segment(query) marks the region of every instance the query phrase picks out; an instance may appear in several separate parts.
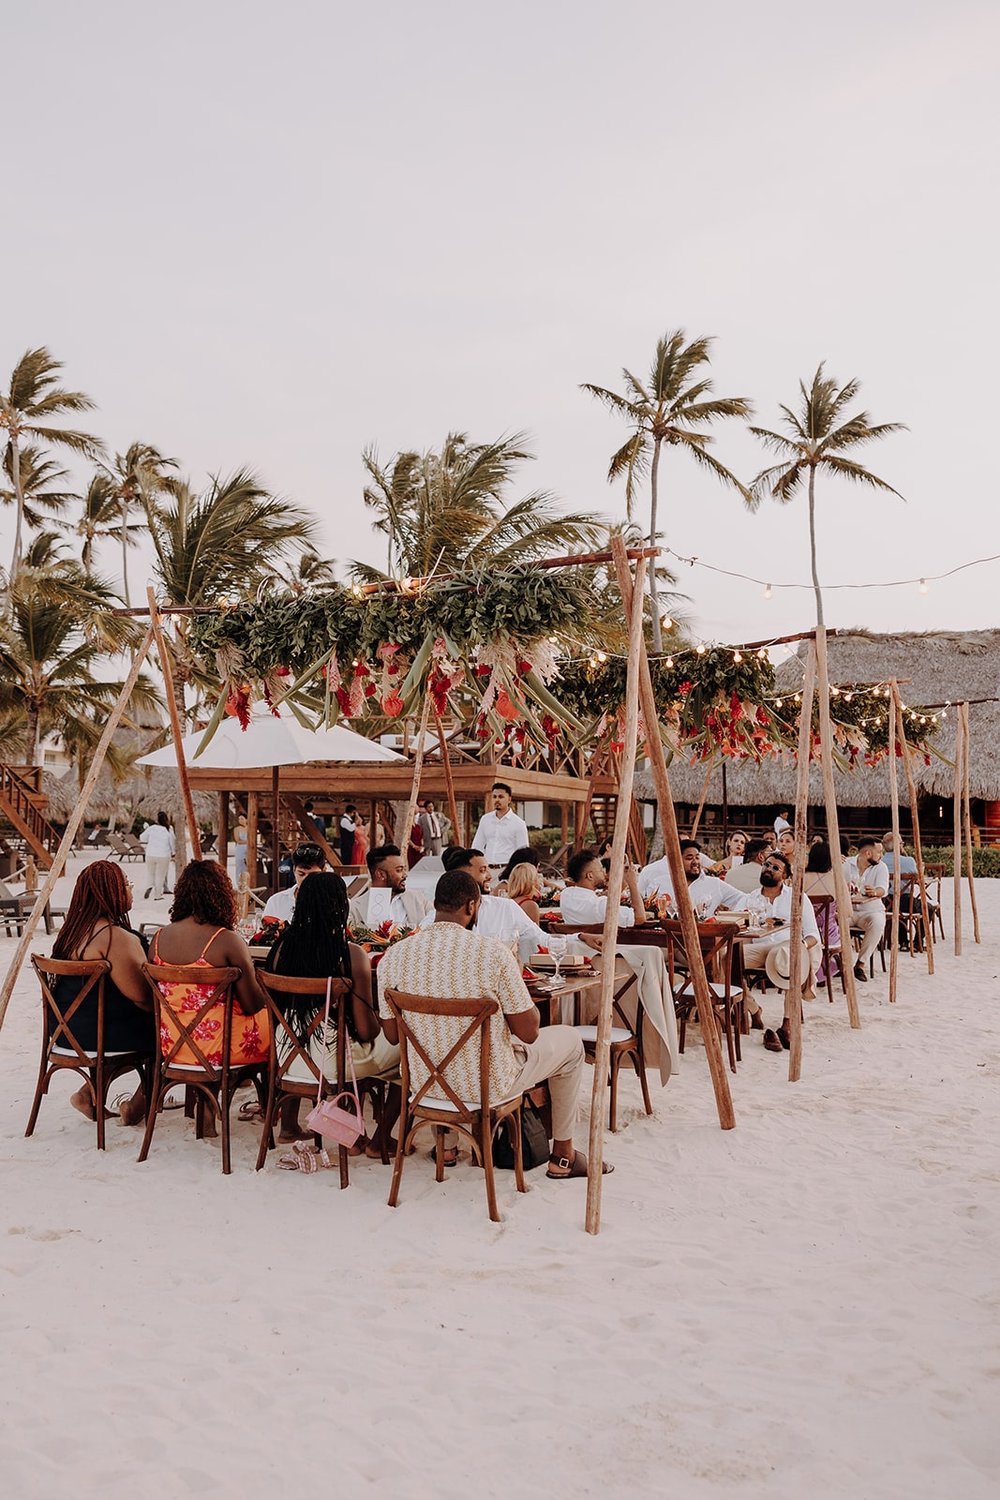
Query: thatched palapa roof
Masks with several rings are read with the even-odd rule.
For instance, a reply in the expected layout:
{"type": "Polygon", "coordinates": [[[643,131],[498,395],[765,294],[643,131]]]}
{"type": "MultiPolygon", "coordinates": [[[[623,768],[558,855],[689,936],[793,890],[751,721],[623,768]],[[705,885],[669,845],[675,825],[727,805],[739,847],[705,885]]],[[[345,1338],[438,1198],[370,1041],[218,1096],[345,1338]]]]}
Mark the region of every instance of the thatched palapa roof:
{"type": "MultiPolygon", "coordinates": [[[[904,704],[920,706],[1000,696],[1000,629],[974,632],[934,632],[900,635],[878,635],[860,631],[830,636],[828,643],[830,681],[838,685],[874,684],[897,678],[904,704]]],[[[793,803],[796,775],[795,756],[788,753],[768,758],[759,765],[751,761],[727,761],[728,803],[735,808],[793,803]]],[[[970,788],[972,797],[1000,801],[1000,702],[970,706],[970,788]]],[[[953,791],[953,755],[956,715],[949,711],[933,741],[930,767],[917,755],[911,762],[919,794],[950,798],[953,791]]],[[[873,768],[860,763],[855,771],[834,773],[838,802],[844,806],[888,808],[890,801],[888,760],[884,758],[873,768]]],[[[696,805],[701,799],[706,773],[705,765],[691,765],[676,757],[669,770],[674,801],[696,805]]],[[[793,693],[802,683],[805,644],[776,671],[779,689],[793,693]]],[[[722,765],[716,765],[709,782],[707,804],[715,806],[722,804],[722,765]]],[[[824,802],[819,766],[810,768],[809,802],[815,806],[824,802]]],[[[648,771],[636,774],[636,796],[654,801],[656,797],[648,771]]],[[[900,794],[905,803],[906,789],[900,766],[900,794]]]]}

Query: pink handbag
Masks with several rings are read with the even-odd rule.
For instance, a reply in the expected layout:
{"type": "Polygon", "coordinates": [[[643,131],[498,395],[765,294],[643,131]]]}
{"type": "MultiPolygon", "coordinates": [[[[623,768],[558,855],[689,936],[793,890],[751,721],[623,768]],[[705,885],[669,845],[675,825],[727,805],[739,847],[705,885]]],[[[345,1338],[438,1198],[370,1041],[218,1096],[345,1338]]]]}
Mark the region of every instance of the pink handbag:
{"type": "MultiPolygon", "coordinates": [[[[358,1092],[350,1035],[345,1038],[345,1049],[349,1063],[352,1081],[353,1092],[344,1091],[327,1099],[322,1099],[324,1076],[321,1066],[316,1103],[306,1119],[307,1128],[319,1135],[332,1138],[342,1145],[348,1147],[354,1146],[364,1130],[361,1100],[358,1092]],[[354,1112],[344,1107],[341,1101],[354,1103],[354,1112]]],[[[327,1036],[331,996],[332,980],[328,978],[323,1028],[324,1040],[327,1036]]]]}

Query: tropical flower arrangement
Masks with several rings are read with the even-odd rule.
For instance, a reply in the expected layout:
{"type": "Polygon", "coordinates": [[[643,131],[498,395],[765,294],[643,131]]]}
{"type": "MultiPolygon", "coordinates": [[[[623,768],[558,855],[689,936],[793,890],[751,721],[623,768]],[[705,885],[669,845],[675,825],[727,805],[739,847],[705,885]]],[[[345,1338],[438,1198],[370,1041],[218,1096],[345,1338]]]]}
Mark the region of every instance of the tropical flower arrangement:
{"type": "Polygon", "coordinates": [[[272,947],[285,928],[285,922],[279,918],[272,916],[264,916],[258,929],[249,940],[249,945],[257,947],[272,947]]]}
{"type": "Polygon", "coordinates": [[[389,947],[411,935],[415,929],[410,927],[400,927],[389,919],[373,929],[362,924],[354,925],[348,928],[348,938],[369,953],[380,957],[389,947]]]}

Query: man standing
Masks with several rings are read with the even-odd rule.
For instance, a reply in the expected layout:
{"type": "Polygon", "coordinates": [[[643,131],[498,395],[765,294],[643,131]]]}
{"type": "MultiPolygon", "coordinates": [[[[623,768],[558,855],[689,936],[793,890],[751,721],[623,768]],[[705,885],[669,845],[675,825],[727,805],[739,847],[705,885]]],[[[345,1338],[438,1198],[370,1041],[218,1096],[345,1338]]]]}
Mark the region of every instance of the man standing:
{"type": "Polygon", "coordinates": [[[325,866],[325,857],[317,844],[301,844],[293,851],[292,862],[293,884],[289,887],[279,891],[270,897],[265,906],[262,916],[275,917],[286,924],[293,916],[299,887],[308,874],[323,870],[325,866]]]}
{"type": "Polygon", "coordinates": [[[427,799],[422,812],[418,815],[417,820],[423,836],[423,853],[435,856],[441,855],[443,845],[444,831],[442,819],[435,809],[434,803],[431,799],[427,799]]]}
{"type": "Polygon", "coordinates": [[[396,845],[385,845],[369,851],[366,859],[371,881],[370,888],[350,901],[350,919],[352,924],[365,926],[374,930],[388,920],[397,926],[413,928],[419,925],[430,909],[430,900],[420,892],[406,890],[407,865],[396,845]]]}
{"type": "Polygon", "coordinates": [[[862,935],[859,955],[854,970],[855,978],[861,982],[868,980],[868,962],[885,933],[887,913],[883,903],[889,889],[889,873],[882,859],[883,848],[880,841],[866,836],[858,841],[856,857],[844,860],[843,871],[852,895],[852,929],[859,929],[862,935]]]}
{"type": "Polygon", "coordinates": [[[789,808],[783,808],[778,810],[777,814],[774,821],[774,830],[776,838],[779,838],[782,832],[791,826],[788,819],[789,808]]]}
{"type": "Polygon", "coordinates": [[[340,819],[339,828],[340,855],[342,864],[349,865],[353,862],[353,852],[356,827],[356,808],[353,804],[346,807],[340,819]]]}
{"type": "MultiPolygon", "coordinates": [[[[789,943],[792,893],[790,882],[792,870],[790,861],[782,854],[775,852],[768,855],[761,868],[759,896],[753,900],[752,908],[773,924],[771,930],[742,947],[742,961],[746,971],[765,969],[769,953],[775,948],[789,943]]],[[[802,935],[806,950],[816,949],[821,941],[812,902],[803,894],[802,901],[802,935]]],[[[763,1042],[766,1049],[779,1052],[789,1044],[783,1023],[778,1030],[765,1030],[763,1042]]],[[[746,1005],[753,1029],[763,1029],[760,1004],[752,991],[747,991],[746,1005]]],[[[803,976],[804,984],[812,959],[804,954],[806,972],[803,976]]]]}
{"type": "MultiPolygon", "coordinates": [[[[391,948],[381,960],[379,972],[380,1014],[387,1041],[399,1043],[398,1027],[384,1000],[387,989],[439,999],[489,998],[496,1001],[500,1011],[490,1018],[490,1103],[500,1103],[547,1080],[551,1102],[553,1139],[547,1174],[552,1179],[586,1176],[587,1158],[574,1149],[573,1140],[585,1063],[583,1045],[574,1027],[553,1025],[540,1030],[538,1011],[527,992],[517,962],[499,941],[474,930],[481,901],[480,887],[466,870],[446,872],[436,886],[434,921],[429,927],[391,948]]],[[[436,1065],[460,1039],[469,1022],[461,1018],[427,1017],[411,1012],[406,1023],[436,1065]]],[[[447,1065],[446,1077],[459,1099],[474,1104],[481,1098],[477,1047],[468,1042],[447,1065]]],[[[410,1056],[413,1089],[421,1087],[430,1074],[416,1051],[410,1056]]],[[[455,1166],[458,1156],[455,1134],[447,1133],[444,1164],[455,1166]]]]}
{"type": "Polygon", "coordinates": [[[504,866],[516,850],[530,845],[527,824],[512,811],[512,790],[508,784],[496,782],[491,789],[493,810],[484,814],[479,823],[472,846],[482,851],[489,865],[499,867],[504,866]]]}

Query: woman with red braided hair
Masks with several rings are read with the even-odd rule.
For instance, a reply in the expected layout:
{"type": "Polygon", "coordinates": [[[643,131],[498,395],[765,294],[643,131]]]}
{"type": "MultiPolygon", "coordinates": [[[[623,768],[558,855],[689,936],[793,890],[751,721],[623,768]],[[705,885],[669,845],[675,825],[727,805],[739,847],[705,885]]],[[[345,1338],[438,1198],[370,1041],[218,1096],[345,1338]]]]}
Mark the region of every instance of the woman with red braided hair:
{"type": "MultiPolygon", "coordinates": [[[[146,956],[141,941],[131,927],[132,886],[120,865],[101,859],[86,867],[78,877],[63,925],[53,944],[52,957],[61,960],[106,959],[112,967],[104,988],[104,1044],[106,1052],[135,1051],[153,1054],[155,1043],[152,996],[141,969],[146,956]]],[[[71,1029],[82,1049],[93,1052],[97,1043],[97,996],[95,988],[73,1015],[71,1029]]],[[[56,983],[54,995],[63,1010],[74,1000],[86,981],[84,977],[63,976],[56,983]]],[[[141,1086],[131,1098],[123,1101],[119,1110],[124,1124],[137,1124],[145,1117],[145,1100],[141,1086]]],[[[94,1119],[96,1106],[92,1088],[87,1083],[71,1097],[72,1105],[88,1118],[94,1119]]]]}

